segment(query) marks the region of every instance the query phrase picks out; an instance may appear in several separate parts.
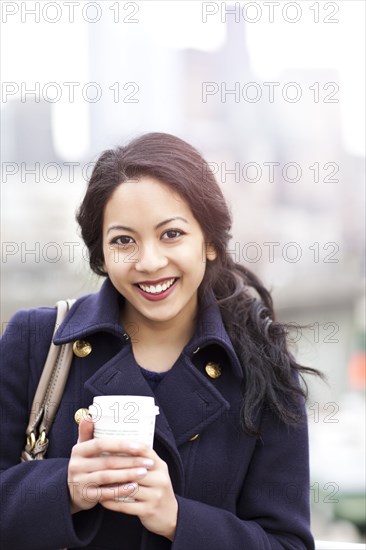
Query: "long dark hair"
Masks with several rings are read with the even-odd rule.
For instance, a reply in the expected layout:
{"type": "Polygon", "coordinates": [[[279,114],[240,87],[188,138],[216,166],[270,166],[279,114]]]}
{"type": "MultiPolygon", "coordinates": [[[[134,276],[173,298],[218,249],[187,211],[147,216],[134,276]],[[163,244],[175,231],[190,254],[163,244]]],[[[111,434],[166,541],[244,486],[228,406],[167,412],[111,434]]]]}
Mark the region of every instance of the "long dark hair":
{"type": "Polygon", "coordinates": [[[153,176],[173,189],[185,200],[202,229],[206,241],[214,246],[218,256],[215,260],[207,262],[205,276],[199,288],[199,297],[212,288],[218,302],[224,323],[241,363],[244,375],[243,390],[244,398],[241,413],[242,426],[247,433],[258,434],[255,423],[256,413],[263,404],[272,409],[281,420],[289,424],[299,421],[298,408],[293,406],[297,399],[307,398],[307,386],[302,375],[306,373],[322,375],[315,369],[299,365],[288,349],[288,333],[294,325],[281,323],[276,320],[271,296],[258,277],[244,266],[234,262],[228,251],[232,221],[227,204],[209,166],[196,149],[178,137],[164,133],[148,133],[132,141],[126,146],[108,150],[102,153],[96,163],[89,182],[86,194],[77,214],[77,220],[81,228],[82,237],[88,249],[91,269],[97,274],[105,276],[102,246],[102,231],[104,208],[116,187],[125,181],[146,175],[153,176]],[[297,373],[302,377],[303,384],[299,383],[297,373]]]}

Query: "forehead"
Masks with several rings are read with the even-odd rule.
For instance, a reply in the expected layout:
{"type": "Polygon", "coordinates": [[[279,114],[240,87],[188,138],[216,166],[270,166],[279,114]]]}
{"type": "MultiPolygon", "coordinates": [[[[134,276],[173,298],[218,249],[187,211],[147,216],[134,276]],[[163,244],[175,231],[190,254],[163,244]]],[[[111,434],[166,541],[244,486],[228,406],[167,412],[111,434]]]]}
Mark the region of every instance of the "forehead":
{"type": "Polygon", "coordinates": [[[194,218],[189,206],[183,198],[167,184],[159,180],[149,176],[128,180],[120,184],[114,191],[110,198],[106,203],[104,215],[104,222],[108,223],[113,219],[127,218],[137,221],[142,219],[146,221],[153,219],[161,218],[162,216],[183,214],[191,219],[194,218]]]}
{"type": "Polygon", "coordinates": [[[111,198],[115,195],[122,199],[122,198],[130,200],[130,199],[142,197],[148,195],[151,197],[158,196],[165,196],[165,198],[173,199],[177,201],[183,201],[183,198],[169,185],[151,176],[144,176],[134,179],[130,179],[120,184],[114,191],[111,198]]]}

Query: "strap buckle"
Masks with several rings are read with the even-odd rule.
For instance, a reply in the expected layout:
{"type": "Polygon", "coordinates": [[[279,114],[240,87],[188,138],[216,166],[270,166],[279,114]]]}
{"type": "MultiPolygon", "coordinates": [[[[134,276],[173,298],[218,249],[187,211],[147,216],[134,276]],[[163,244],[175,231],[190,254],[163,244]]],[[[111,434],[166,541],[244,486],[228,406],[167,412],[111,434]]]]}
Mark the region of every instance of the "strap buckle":
{"type": "Polygon", "coordinates": [[[32,431],[27,437],[27,446],[28,446],[30,451],[32,451],[34,448],[36,444],[36,440],[34,432],[32,431]]]}

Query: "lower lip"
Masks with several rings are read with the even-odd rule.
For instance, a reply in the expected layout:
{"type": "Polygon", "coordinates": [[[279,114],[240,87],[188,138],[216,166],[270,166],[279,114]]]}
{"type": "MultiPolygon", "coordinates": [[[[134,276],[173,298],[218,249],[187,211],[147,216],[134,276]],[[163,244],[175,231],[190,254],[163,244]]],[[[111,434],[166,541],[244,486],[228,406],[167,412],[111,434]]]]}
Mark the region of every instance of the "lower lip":
{"type": "Polygon", "coordinates": [[[177,284],[179,279],[176,279],[175,283],[166,290],[158,294],[154,294],[148,293],[144,291],[138,286],[136,286],[137,291],[145,298],[150,301],[159,301],[163,300],[169,296],[174,290],[177,284]]]}

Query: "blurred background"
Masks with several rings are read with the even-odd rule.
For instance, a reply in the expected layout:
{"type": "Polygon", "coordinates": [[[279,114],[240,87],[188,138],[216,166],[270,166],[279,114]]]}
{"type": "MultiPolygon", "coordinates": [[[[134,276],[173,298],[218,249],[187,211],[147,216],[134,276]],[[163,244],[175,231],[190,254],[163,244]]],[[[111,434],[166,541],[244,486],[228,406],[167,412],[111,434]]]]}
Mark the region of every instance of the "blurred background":
{"type": "Polygon", "coordinates": [[[244,263],[258,275],[272,292],[279,319],[307,325],[289,336],[299,362],[321,369],[329,379],[327,384],[309,379],[310,395],[308,405],[311,451],[313,531],[317,539],[365,541],[365,208],[365,125],[364,97],[365,89],[365,2],[349,0],[333,2],[287,1],[225,2],[178,1],[104,2],[2,2],[1,65],[2,201],[1,318],[3,329],[16,309],[53,304],[62,297],[75,297],[97,290],[101,281],[89,271],[87,257],[74,217],[95,161],[103,149],[120,145],[148,130],[174,133],[196,146],[210,164],[232,209],[233,221],[231,253],[236,261],[244,263]]]}

